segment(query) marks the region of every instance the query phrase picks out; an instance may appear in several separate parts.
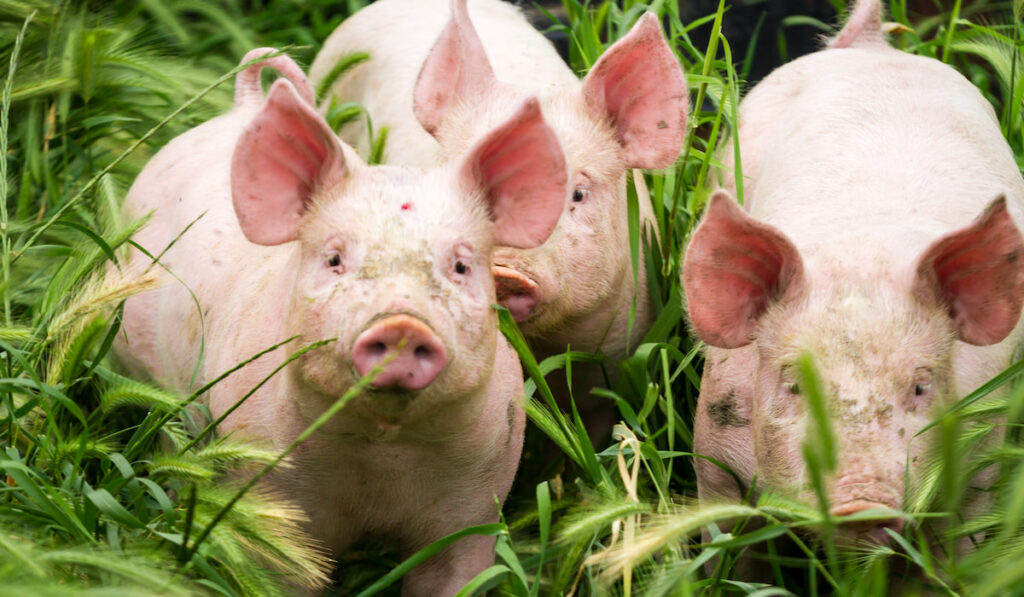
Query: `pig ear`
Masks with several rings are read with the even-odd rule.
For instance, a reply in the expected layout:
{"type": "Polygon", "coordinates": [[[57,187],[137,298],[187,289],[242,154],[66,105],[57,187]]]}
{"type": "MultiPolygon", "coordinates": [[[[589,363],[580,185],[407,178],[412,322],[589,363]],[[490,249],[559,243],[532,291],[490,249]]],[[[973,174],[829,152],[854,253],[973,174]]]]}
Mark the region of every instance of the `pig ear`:
{"type": "Polygon", "coordinates": [[[415,115],[425,130],[435,136],[452,107],[458,100],[469,101],[485,92],[494,82],[494,74],[479,38],[469,18],[465,0],[452,0],[450,20],[430,52],[419,74],[414,91],[413,106],[415,115]]]}
{"type": "Polygon", "coordinates": [[[659,21],[653,13],[646,12],[628,34],[609,48],[594,66],[584,81],[583,98],[592,112],[610,120],[618,140],[623,147],[627,166],[646,169],[671,167],[681,149],[687,120],[687,88],[681,67],[662,35],[659,21]]]}
{"type": "Polygon", "coordinates": [[[718,191],[711,198],[703,220],[694,234],[686,251],[683,273],[686,298],[692,324],[698,336],[708,344],[723,348],[737,348],[750,343],[758,321],[772,301],[797,288],[803,283],[803,265],[799,253],[787,237],[778,230],[751,217],[725,191],[718,191]]]}
{"type": "Polygon", "coordinates": [[[495,227],[495,241],[497,245],[519,248],[530,248],[542,244],[552,232],[563,210],[567,194],[567,173],[565,159],[555,134],[543,119],[537,99],[531,98],[506,122],[488,134],[469,152],[460,169],[460,180],[464,188],[482,193],[486,199],[495,227]]]}
{"type": "Polygon", "coordinates": [[[1002,341],[1014,328],[1020,316],[1024,297],[1024,263],[1021,259],[1024,242],[1007,209],[1005,197],[1000,197],[991,203],[972,224],[939,239],[926,250],[918,263],[914,288],[915,295],[929,302],[937,302],[945,307],[953,321],[961,340],[972,345],[984,346],[1002,341]]]}
{"type": "Polygon", "coordinates": [[[280,78],[273,85],[261,110],[248,125],[236,144],[231,167],[231,182],[233,202],[242,231],[251,242],[263,245],[276,245],[296,238],[300,220],[314,189],[340,179],[347,171],[340,142],[312,106],[301,98],[289,81],[280,78]]]}
{"type": "Polygon", "coordinates": [[[251,50],[243,57],[241,64],[252,62],[266,56],[272,56],[252,64],[240,72],[236,77],[235,96],[235,107],[247,105],[258,106],[263,100],[263,93],[260,79],[261,71],[266,67],[273,68],[292,83],[301,97],[311,105],[315,105],[314,92],[305,74],[299,66],[286,54],[281,54],[274,48],[265,47],[251,50]]]}

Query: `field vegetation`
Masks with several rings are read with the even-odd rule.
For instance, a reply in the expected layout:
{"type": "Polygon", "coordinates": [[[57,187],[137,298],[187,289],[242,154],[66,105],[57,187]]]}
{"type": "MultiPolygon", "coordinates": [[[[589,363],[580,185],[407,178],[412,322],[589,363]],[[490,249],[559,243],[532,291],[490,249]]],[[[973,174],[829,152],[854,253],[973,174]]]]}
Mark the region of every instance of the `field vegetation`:
{"type": "MultiPolygon", "coordinates": [[[[225,471],[283,466],[280,454],[211,433],[202,398],[208,386],[180,396],[124,371],[110,353],[124,298],[155,285],[154,271],[112,287],[103,277],[121,265],[133,232],[146,222],[123,220],[119,206],[132,180],[150,156],[174,136],[229,108],[237,62],[249,48],[274,45],[308,66],[324,38],[363,0],[165,0],[0,0],[0,299],[0,595],[287,595],[289,583],[314,586],[332,574],[332,566],[300,536],[300,513],[259,490],[225,481],[225,471]]],[[[500,523],[464,530],[497,536],[496,562],[463,591],[525,597],[538,595],[883,594],[901,578],[907,590],[971,596],[1024,594],[1024,386],[1017,384],[1024,360],[950,407],[933,421],[939,441],[920,490],[907,497],[906,530],[887,547],[838,549],[828,514],[768,494],[744,504],[703,507],[695,503],[693,416],[700,385],[701,351],[685,325],[679,278],[682,250],[721,169],[716,153],[726,150],[752,57],[750,40],[728,40],[720,33],[730,5],[723,0],[704,17],[683,22],[675,2],[562,0],[568,23],[550,23],[569,38],[569,63],[580,74],[647,9],[657,11],[686,71],[692,100],[686,144],[674,168],[644,174],[650,196],[631,196],[632,259],[645,261],[659,318],[644,340],[624,362],[572,352],[537,363],[506,315],[501,327],[520,352],[527,374],[529,428],[523,464],[500,523]],[[610,401],[621,419],[607,439],[593,445],[579,416],[557,411],[546,381],[572,375],[573,363],[598,362],[617,381],[575,399],[610,401]],[[963,499],[972,471],[1000,464],[990,506],[981,515],[965,516],[963,499]],[[764,586],[735,580],[736,558],[753,550],[770,554],[775,580],[764,586]],[[635,219],[637,201],[652,201],[657,222],[644,230],[635,219]],[[956,559],[950,546],[962,536],[979,540],[974,553],[956,559]],[[730,532],[718,532],[717,521],[740,520],[730,532]],[[809,539],[806,528],[824,529],[820,542],[809,539]]],[[[890,19],[902,25],[891,37],[895,46],[955,65],[991,100],[1019,164],[1024,165],[1024,1],[957,0],[925,3],[891,0],[890,19]]],[[[371,543],[344,557],[333,571],[332,595],[396,594],[402,574],[445,544],[448,537],[403,563],[388,547],[371,543]]],[[[827,417],[815,420],[817,442],[806,451],[813,476],[827,472],[833,445],[827,417]]],[[[367,116],[354,104],[332,109],[332,126],[367,116]]],[[[822,404],[812,362],[802,370],[809,402],[822,404]]],[[[834,24],[792,16],[783,23],[834,32],[834,24]]],[[[777,39],[784,53],[785,31],[754,31],[777,39]]]]}

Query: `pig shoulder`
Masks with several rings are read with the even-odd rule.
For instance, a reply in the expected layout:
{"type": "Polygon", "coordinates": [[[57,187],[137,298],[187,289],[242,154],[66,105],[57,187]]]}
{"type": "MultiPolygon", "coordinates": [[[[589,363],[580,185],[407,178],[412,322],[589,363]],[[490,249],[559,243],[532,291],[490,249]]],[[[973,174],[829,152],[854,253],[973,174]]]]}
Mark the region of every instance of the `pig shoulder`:
{"type": "Polygon", "coordinates": [[[126,197],[123,210],[127,220],[150,217],[133,238],[149,255],[160,256],[160,266],[152,266],[152,259],[133,247],[128,269],[136,274],[152,267],[163,276],[165,283],[160,289],[138,295],[126,304],[123,320],[124,334],[118,351],[129,366],[147,372],[159,381],[181,390],[188,386],[203,335],[203,325],[189,291],[210,294],[204,270],[215,263],[228,263],[218,245],[237,247],[246,241],[237,230],[228,196],[229,184],[226,172],[236,140],[247,120],[247,115],[236,111],[215,118],[177,137],[155,155],[135,180],[126,197]]]}
{"type": "MultiPolygon", "coordinates": [[[[229,164],[237,139],[251,114],[245,111],[238,110],[216,117],[173,139],[152,158],[133,183],[126,197],[124,205],[125,215],[131,218],[142,217],[155,210],[178,210],[181,203],[189,199],[200,199],[194,189],[201,188],[220,178],[226,179],[215,164],[229,164]]],[[[144,236],[155,237],[154,225],[150,224],[143,232],[144,236]]],[[[206,192],[211,196],[223,188],[213,188],[206,192]]],[[[218,207],[214,201],[208,207],[218,207]]]]}

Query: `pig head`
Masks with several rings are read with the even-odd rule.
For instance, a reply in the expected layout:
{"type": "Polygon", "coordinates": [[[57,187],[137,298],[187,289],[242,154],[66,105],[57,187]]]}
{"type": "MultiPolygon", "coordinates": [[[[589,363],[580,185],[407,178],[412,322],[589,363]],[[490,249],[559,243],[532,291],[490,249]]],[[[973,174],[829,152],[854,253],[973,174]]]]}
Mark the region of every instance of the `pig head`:
{"type": "MultiPolygon", "coordinates": [[[[696,450],[727,463],[741,481],[708,462],[697,462],[700,497],[739,499],[752,484],[814,503],[800,448],[806,440],[807,414],[795,370],[796,357],[806,350],[816,358],[838,443],[838,469],[827,479],[829,506],[837,517],[872,508],[902,509],[924,463],[930,436],[914,437],[943,408],[1007,366],[1021,337],[1020,317],[1024,286],[1019,225],[1024,199],[1024,185],[990,107],[966,80],[946,65],[893,50],[884,41],[877,2],[859,2],[848,25],[829,48],[782,67],[753,89],[741,105],[738,138],[743,166],[745,210],[731,196],[740,183],[727,176],[728,190],[714,194],[685,254],[683,276],[689,314],[695,333],[708,345],[695,431],[696,450]]],[[[896,518],[841,528],[847,537],[885,542],[885,527],[900,529],[904,522],[896,518]]]]}
{"type": "MultiPolygon", "coordinates": [[[[870,508],[903,508],[905,471],[913,482],[930,444],[914,435],[956,397],[958,343],[987,346],[1005,340],[1018,324],[1024,287],[1024,272],[1017,261],[1024,244],[1002,197],[991,203],[973,224],[937,239],[911,267],[865,273],[836,264],[808,263],[782,232],[750,217],[723,191],[712,197],[704,219],[690,243],[684,273],[691,318],[696,334],[709,344],[697,424],[701,446],[739,465],[735,469],[748,484],[757,475],[759,486],[814,502],[800,448],[806,440],[807,414],[794,367],[800,352],[811,352],[823,377],[839,448],[839,466],[828,482],[832,514],[839,516],[870,508]]],[[[734,497],[741,491],[725,472],[702,463],[702,498],[730,489],[734,497]]],[[[903,527],[895,520],[845,530],[886,540],[880,526],[903,527]]],[[[959,367],[977,367],[981,365],[966,357],[959,367]]],[[[1006,366],[1008,355],[996,363],[1006,366]]]]}

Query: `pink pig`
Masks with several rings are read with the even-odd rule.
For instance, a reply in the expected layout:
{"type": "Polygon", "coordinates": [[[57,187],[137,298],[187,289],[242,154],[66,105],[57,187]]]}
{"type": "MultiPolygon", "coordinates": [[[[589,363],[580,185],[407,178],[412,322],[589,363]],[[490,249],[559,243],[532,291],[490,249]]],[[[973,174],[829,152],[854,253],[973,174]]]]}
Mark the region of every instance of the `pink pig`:
{"type": "MultiPolygon", "coordinates": [[[[156,211],[135,240],[155,255],[182,234],[160,261],[181,280],[127,302],[120,353],[168,384],[187,389],[205,338],[205,356],[198,365],[198,384],[207,381],[265,348],[297,334],[298,339],[258,359],[212,388],[209,399],[212,416],[222,415],[296,349],[318,340],[337,339],[293,361],[229,416],[220,430],[268,440],[280,450],[387,355],[395,355],[367,390],[292,454],[290,467],[274,472],[270,486],[299,504],[309,517],[308,532],[336,556],[365,534],[390,536],[406,556],[452,531],[497,520],[496,500],[505,499],[520,458],[524,418],[520,405],[523,389],[518,359],[497,330],[490,259],[493,245],[532,247],[546,240],[561,213],[567,171],[556,136],[544,122],[537,101],[530,99],[450,166],[429,170],[394,166],[368,167],[332,133],[314,108],[304,76],[288,58],[278,56],[240,73],[235,109],[175,139],[149,163],[130,190],[126,208],[134,216],[156,211]],[[277,68],[291,80],[276,80],[264,102],[257,73],[264,64],[277,68]]],[[[493,561],[493,538],[474,536],[458,541],[406,576],[404,595],[451,595],[493,561]]],[[[150,261],[137,252],[132,267],[145,267],[150,261]]],[[[251,51],[249,61],[271,51],[251,51]]]]}
{"type": "MultiPolygon", "coordinates": [[[[390,127],[385,154],[388,163],[434,165],[462,154],[480,135],[508,116],[509,110],[527,96],[536,94],[566,153],[571,182],[559,224],[547,242],[534,249],[503,246],[494,254],[500,302],[512,312],[539,358],[565,351],[566,346],[622,358],[648,331],[653,316],[643,270],[636,290],[637,314],[631,334],[626,333],[634,294],[627,227],[626,168],[663,168],[672,165],[680,150],[686,126],[687,92],[682,70],[662,35],[658,19],[651,13],[643,15],[629,34],[610,47],[581,82],[556,53],[552,45],[527,22],[517,7],[495,0],[462,0],[419,0],[379,0],[348,19],[327,40],[309,71],[314,84],[325,79],[341,56],[363,50],[372,57],[337,80],[324,100],[357,101],[367,107],[375,128],[390,127]]],[[[365,126],[361,123],[342,129],[342,138],[354,143],[366,142],[365,126]]],[[[641,195],[639,203],[641,219],[654,220],[647,196],[641,195]]]]}
{"type": "MultiPolygon", "coordinates": [[[[695,431],[695,451],[725,462],[742,482],[703,459],[696,462],[700,498],[739,500],[756,477],[758,487],[815,503],[801,456],[807,421],[794,370],[796,356],[806,349],[815,356],[832,414],[839,450],[837,471],[827,479],[830,510],[836,517],[874,508],[900,509],[922,470],[929,440],[913,437],[943,408],[1008,366],[1023,335],[1020,320],[1024,283],[1020,225],[1024,203],[1024,183],[990,105],[965,78],[941,62],[892,49],[883,37],[878,0],[857,2],[847,25],[828,48],[779,68],[751,91],[741,104],[738,134],[744,176],[745,210],[725,190],[714,194],[685,254],[684,281],[690,316],[696,334],[708,345],[695,431]]],[[[899,532],[905,521],[894,519],[848,525],[840,531],[844,538],[888,542],[887,527],[899,532]]]]}

